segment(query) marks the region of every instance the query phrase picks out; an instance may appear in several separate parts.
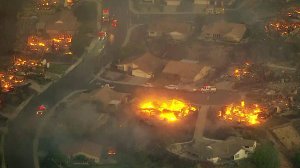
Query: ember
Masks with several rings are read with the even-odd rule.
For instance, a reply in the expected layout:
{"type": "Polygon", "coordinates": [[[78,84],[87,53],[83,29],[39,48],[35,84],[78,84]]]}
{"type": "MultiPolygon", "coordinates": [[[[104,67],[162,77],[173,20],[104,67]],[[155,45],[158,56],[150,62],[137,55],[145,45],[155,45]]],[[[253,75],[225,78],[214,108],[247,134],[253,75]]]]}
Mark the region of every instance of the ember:
{"type": "Polygon", "coordinates": [[[24,82],[24,78],[19,76],[16,76],[11,74],[7,74],[1,73],[0,76],[0,81],[1,91],[4,92],[9,92],[13,90],[15,86],[19,85],[24,82]]]}
{"type": "Polygon", "coordinates": [[[241,66],[234,69],[233,76],[238,79],[240,79],[244,77],[248,77],[251,76],[251,73],[250,73],[252,65],[249,63],[247,62],[241,66]]]}
{"type": "Polygon", "coordinates": [[[47,41],[37,36],[29,36],[27,42],[27,44],[30,50],[33,51],[45,52],[49,50],[49,47],[47,45],[47,41]]]}
{"type": "Polygon", "coordinates": [[[64,33],[60,34],[59,34],[52,38],[48,39],[44,39],[40,37],[36,36],[30,36],[29,35],[27,44],[29,48],[31,51],[43,53],[48,52],[61,52],[65,54],[65,55],[69,55],[72,54],[69,49],[72,41],[72,35],[64,33]]]}
{"type": "Polygon", "coordinates": [[[237,105],[231,104],[226,107],[224,111],[220,111],[218,115],[218,117],[227,121],[231,121],[240,123],[244,123],[248,125],[256,125],[261,123],[259,115],[263,112],[262,108],[257,104],[247,105],[246,106],[245,101],[242,101],[240,105],[237,105]]]}
{"type": "Polygon", "coordinates": [[[139,104],[139,108],[141,113],[147,117],[156,118],[160,120],[162,120],[170,122],[174,122],[180,119],[185,117],[192,111],[196,111],[196,108],[182,101],[176,99],[166,100],[160,100],[154,99],[156,100],[146,100],[139,104]]]}
{"type": "Polygon", "coordinates": [[[58,1],[56,0],[37,0],[37,9],[49,10],[50,9],[53,7],[57,6],[58,5],[58,1]]]}
{"type": "Polygon", "coordinates": [[[265,28],[266,32],[271,33],[277,33],[281,36],[286,36],[290,34],[296,30],[300,28],[300,22],[289,22],[285,20],[276,20],[269,22],[269,23],[265,28]]]}
{"type": "Polygon", "coordinates": [[[300,28],[300,8],[292,8],[287,11],[284,12],[286,13],[282,15],[285,16],[271,21],[265,26],[265,28],[266,32],[270,34],[277,34],[283,37],[288,36],[288,35],[298,33],[298,29],[300,28]]]}

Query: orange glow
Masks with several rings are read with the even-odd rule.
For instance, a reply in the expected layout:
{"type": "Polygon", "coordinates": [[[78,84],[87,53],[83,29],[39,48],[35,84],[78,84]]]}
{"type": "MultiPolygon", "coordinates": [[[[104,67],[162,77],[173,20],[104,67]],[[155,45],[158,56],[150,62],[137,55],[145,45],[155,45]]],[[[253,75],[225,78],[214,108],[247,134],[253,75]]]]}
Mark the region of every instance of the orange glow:
{"type": "Polygon", "coordinates": [[[231,104],[227,106],[226,107],[224,111],[219,111],[218,117],[219,117],[227,121],[233,121],[241,123],[244,123],[248,125],[256,125],[261,123],[259,116],[259,114],[263,112],[262,108],[257,104],[246,106],[245,101],[241,101],[241,103],[242,104],[238,105],[231,104]]]}
{"type": "Polygon", "coordinates": [[[24,78],[22,77],[18,77],[14,75],[10,74],[6,74],[2,73],[1,75],[0,73],[0,90],[3,92],[9,92],[14,89],[15,86],[19,84],[24,82],[24,78]]]}
{"type": "Polygon", "coordinates": [[[246,63],[239,67],[235,69],[234,68],[233,75],[234,77],[239,79],[246,76],[250,74],[250,70],[251,64],[247,62],[246,63]]]}
{"type": "Polygon", "coordinates": [[[117,154],[116,150],[113,148],[109,148],[107,152],[108,155],[112,156],[117,154]]]}
{"type": "Polygon", "coordinates": [[[295,30],[299,28],[300,28],[300,22],[289,22],[285,20],[276,20],[269,22],[269,23],[265,28],[266,32],[270,33],[275,32],[282,36],[284,36],[288,35],[294,31],[295,30]]]}
{"type": "Polygon", "coordinates": [[[281,36],[285,36],[289,35],[296,30],[300,28],[300,20],[299,22],[300,14],[300,8],[298,7],[293,7],[295,8],[291,8],[284,12],[283,16],[282,16],[278,19],[273,20],[268,23],[265,27],[266,32],[269,33],[276,33],[280,35],[281,36]]]}
{"type": "Polygon", "coordinates": [[[37,52],[45,53],[46,52],[56,52],[58,51],[62,53],[68,53],[65,55],[70,55],[72,54],[69,50],[72,40],[72,35],[64,33],[60,33],[62,34],[57,34],[55,37],[47,39],[44,39],[40,37],[36,36],[29,36],[28,39],[27,44],[29,48],[29,50],[37,52]]]}
{"type": "Polygon", "coordinates": [[[37,36],[29,36],[27,40],[27,42],[28,46],[31,51],[38,51],[43,52],[47,51],[49,47],[48,48],[47,41],[37,36]]]}
{"type": "Polygon", "coordinates": [[[192,111],[196,111],[196,108],[180,100],[174,99],[166,100],[150,99],[148,100],[142,101],[139,105],[139,107],[141,114],[145,115],[146,117],[157,118],[164,121],[170,122],[174,122],[180,119],[185,117],[192,111]]]}

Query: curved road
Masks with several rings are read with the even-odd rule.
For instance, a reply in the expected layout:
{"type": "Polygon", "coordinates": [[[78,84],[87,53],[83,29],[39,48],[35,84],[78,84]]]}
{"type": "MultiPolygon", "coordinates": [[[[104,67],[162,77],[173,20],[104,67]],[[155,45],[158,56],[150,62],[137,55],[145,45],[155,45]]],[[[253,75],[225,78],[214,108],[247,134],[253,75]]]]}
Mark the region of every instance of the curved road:
{"type": "MultiPolygon", "coordinates": [[[[52,85],[44,92],[40,95],[33,98],[31,102],[20,112],[19,116],[12,121],[9,122],[8,127],[8,132],[5,138],[4,145],[4,150],[5,160],[7,168],[34,168],[33,155],[33,141],[37,128],[41,122],[40,118],[37,118],[35,114],[36,107],[41,104],[46,104],[50,108],[68,94],[76,90],[86,89],[89,88],[89,82],[94,76],[95,69],[97,69],[101,66],[105,66],[112,58],[101,58],[104,57],[110,57],[110,54],[99,55],[104,44],[102,42],[98,41],[93,49],[83,57],[83,62],[67,75],[52,85]]],[[[110,1],[106,1],[115,15],[119,20],[120,27],[116,32],[116,39],[117,45],[121,44],[125,37],[128,25],[128,9],[126,8],[127,2],[126,0],[112,0],[110,1]]],[[[111,53],[115,49],[112,49],[107,53],[111,53]]]]}

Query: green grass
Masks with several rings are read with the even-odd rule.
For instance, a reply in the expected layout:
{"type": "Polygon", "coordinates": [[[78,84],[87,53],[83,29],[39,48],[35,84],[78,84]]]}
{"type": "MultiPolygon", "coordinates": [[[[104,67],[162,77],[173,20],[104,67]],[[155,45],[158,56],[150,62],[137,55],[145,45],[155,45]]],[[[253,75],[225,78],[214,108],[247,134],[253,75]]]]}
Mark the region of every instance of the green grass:
{"type": "Polygon", "coordinates": [[[49,69],[47,71],[52,73],[59,74],[63,74],[70,66],[70,64],[57,64],[51,63],[49,69]]]}

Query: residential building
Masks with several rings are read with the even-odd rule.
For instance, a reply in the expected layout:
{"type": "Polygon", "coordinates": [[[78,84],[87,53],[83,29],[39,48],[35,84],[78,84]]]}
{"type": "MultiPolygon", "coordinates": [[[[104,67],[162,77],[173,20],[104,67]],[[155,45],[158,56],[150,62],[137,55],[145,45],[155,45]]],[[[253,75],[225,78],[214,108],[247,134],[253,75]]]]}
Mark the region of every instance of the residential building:
{"type": "Polygon", "coordinates": [[[164,7],[164,11],[167,12],[176,12],[178,8],[181,4],[181,0],[165,0],[165,4],[166,4],[164,7]]]}
{"type": "Polygon", "coordinates": [[[206,147],[213,152],[211,152],[212,155],[208,157],[208,159],[206,160],[216,163],[223,160],[235,160],[233,161],[244,159],[248,157],[250,153],[253,153],[256,147],[256,141],[252,140],[248,140],[238,137],[230,137],[224,141],[212,143],[206,147]]]}
{"type": "Polygon", "coordinates": [[[168,18],[164,18],[157,21],[150,24],[149,23],[148,30],[148,36],[152,38],[156,38],[162,36],[162,35],[166,35],[170,36],[173,40],[179,41],[183,41],[191,34],[193,29],[191,24],[180,21],[175,20],[175,19],[168,18]]]}
{"type": "Polygon", "coordinates": [[[256,141],[244,139],[240,137],[230,137],[225,140],[219,140],[205,139],[194,141],[187,142],[183,143],[178,143],[171,145],[167,148],[168,151],[183,158],[195,161],[206,161],[211,162],[214,164],[219,164],[226,163],[232,161],[236,161],[247,158],[249,155],[255,151],[257,145],[256,141]]]}
{"type": "Polygon", "coordinates": [[[62,152],[69,158],[72,163],[77,164],[88,164],[88,162],[93,162],[98,163],[100,162],[101,146],[95,143],[88,141],[84,141],[82,142],[73,142],[66,144],[62,145],[59,147],[62,152]],[[85,161],[77,161],[73,159],[77,157],[78,156],[84,156],[89,160],[85,161]]]}
{"type": "Polygon", "coordinates": [[[194,5],[201,5],[206,6],[210,5],[210,0],[194,0],[194,5]]]}
{"type": "Polygon", "coordinates": [[[194,0],[194,5],[202,5],[218,7],[228,7],[232,5],[233,5],[233,3],[237,0],[194,0]]]}
{"type": "Polygon", "coordinates": [[[148,52],[146,52],[141,56],[133,60],[129,60],[125,61],[122,63],[117,65],[117,69],[127,72],[133,76],[144,78],[150,78],[154,77],[155,73],[162,69],[164,65],[164,61],[148,52]]]}
{"type": "Polygon", "coordinates": [[[169,61],[164,68],[162,72],[162,74],[166,76],[168,78],[174,80],[178,80],[183,83],[190,83],[198,81],[204,78],[211,72],[212,68],[208,66],[203,66],[199,64],[182,60],[183,61],[169,61]]]}
{"type": "Polygon", "coordinates": [[[107,108],[108,107],[117,107],[122,104],[127,102],[129,94],[125,93],[123,93],[117,92],[112,89],[108,86],[103,86],[102,88],[98,89],[91,93],[91,101],[94,102],[98,102],[102,105],[107,108]]]}
{"type": "Polygon", "coordinates": [[[138,3],[143,4],[155,4],[156,0],[140,0],[140,2],[138,3]]]}
{"type": "Polygon", "coordinates": [[[245,34],[247,29],[245,25],[243,24],[233,23],[229,23],[222,20],[222,21],[215,22],[215,23],[203,26],[201,31],[202,31],[200,36],[199,39],[209,40],[213,40],[230,42],[237,43],[241,42],[245,34]]]}
{"type": "Polygon", "coordinates": [[[58,35],[56,34],[65,33],[72,35],[74,35],[77,30],[78,25],[79,25],[76,18],[73,14],[71,10],[63,10],[53,15],[44,16],[40,16],[39,21],[37,24],[37,27],[38,31],[44,31],[52,37],[58,35]],[[43,29],[45,30],[40,30],[43,29]]]}

